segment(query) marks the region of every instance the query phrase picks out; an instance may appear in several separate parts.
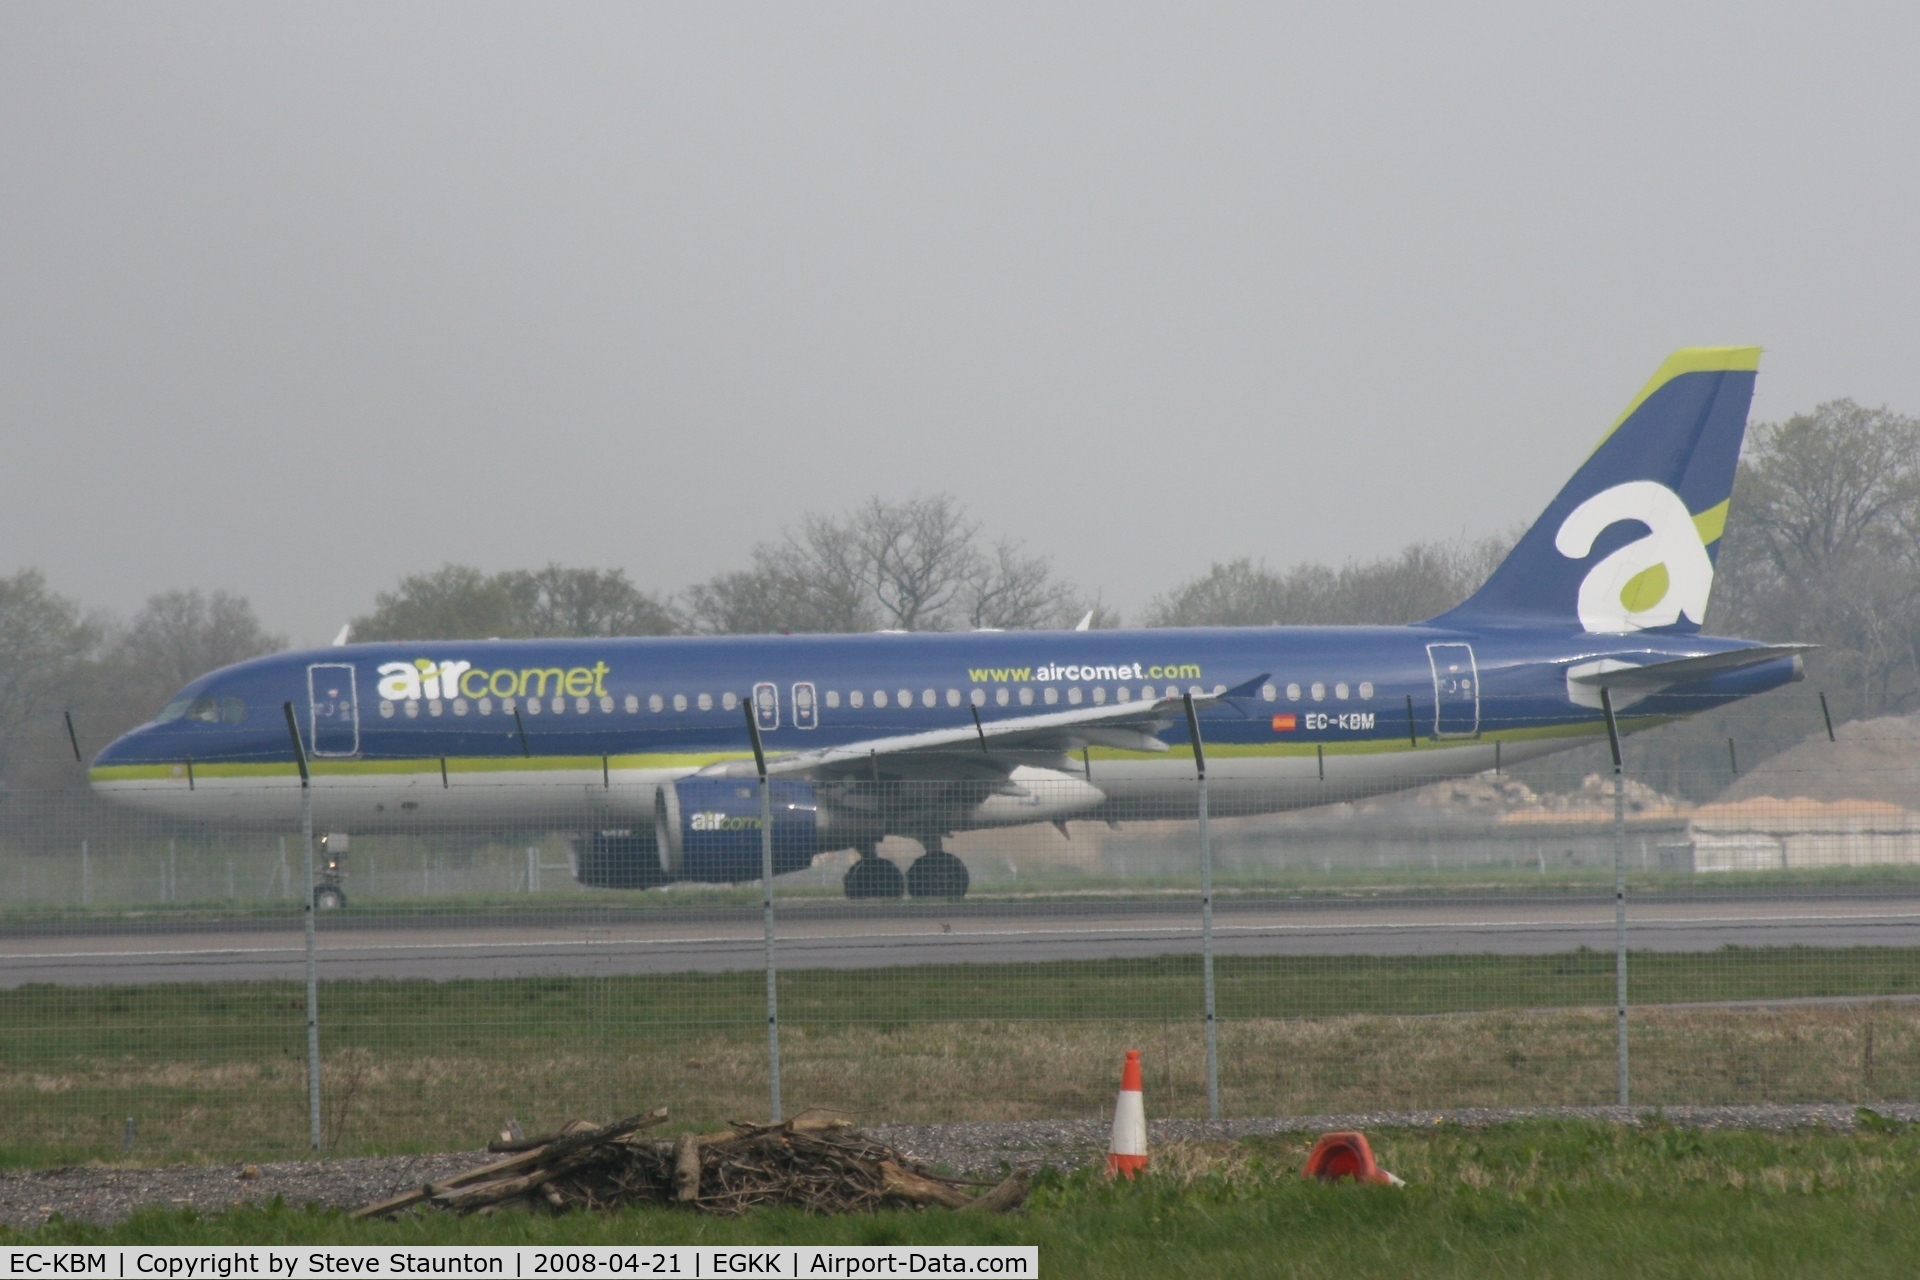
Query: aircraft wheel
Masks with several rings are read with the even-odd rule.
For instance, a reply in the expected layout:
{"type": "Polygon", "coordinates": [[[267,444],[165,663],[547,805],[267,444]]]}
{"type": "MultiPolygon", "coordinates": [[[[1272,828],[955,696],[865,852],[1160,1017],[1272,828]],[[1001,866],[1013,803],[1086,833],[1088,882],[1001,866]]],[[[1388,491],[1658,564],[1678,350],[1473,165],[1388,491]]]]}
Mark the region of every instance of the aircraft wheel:
{"type": "Polygon", "coordinates": [[[338,888],[331,886],[321,886],[315,890],[314,901],[316,910],[337,910],[343,908],[345,904],[344,893],[338,888]]]}
{"type": "Polygon", "coordinates": [[[897,865],[888,859],[876,856],[861,858],[849,869],[843,880],[844,892],[849,899],[878,898],[902,898],[906,885],[906,881],[897,865]]]}
{"type": "Polygon", "coordinates": [[[905,880],[907,891],[916,898],[960,898],[965,896],[970,886],[970,875],[963,861],[949,852],[937,850],[925,854],[915,861],[906,873],[905,880]]]}

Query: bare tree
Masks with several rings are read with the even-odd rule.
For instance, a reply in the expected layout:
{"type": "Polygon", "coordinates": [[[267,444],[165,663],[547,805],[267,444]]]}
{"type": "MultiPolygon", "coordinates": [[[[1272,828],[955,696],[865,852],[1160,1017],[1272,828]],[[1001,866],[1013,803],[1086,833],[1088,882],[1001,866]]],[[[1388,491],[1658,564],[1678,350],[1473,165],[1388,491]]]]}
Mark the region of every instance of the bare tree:
{"type": "Polygon", "coordinates": [[[909,631],[949,629],[951,616],[976,573],[980,557],[973,544],[978,527],[950,495],[940,494],[891,504],[873,497],[850,521],[868,593],[890,628],[909,631]]]}
{"type": "Polygon", "coordinates": [[[1512,533],[1470,541],[1411,544],[1396,556],[1334,568],[1305,562],[1282,573],[1244,558],[1211,566],[1209,572],[1151,600],[1146,612],[1147,626],[1217,626],[1399,624],[1437,615],[1469,596],[1491,573],[1517,539],[1512,533]]]}
{"type": "Polygon", "coordinates": [[[24,570],[0,581],[0,768],[6,768],[20,735],[35,721],[73,705],[87,664],[101,640],[101,627],[83,617],[78,604],[49,590],[42,575],[36,570],[24,570]]]}
{"type": "Polygon", "coordinates": [[[574,569],[552,563],[540,571],[507,571],[498,579],[515,604],[520,632],[530,636],[625,636],[674,634],[679,628],[667,606],[631,584],[623,570],[574,569]]]}
{"type": "Polygon", "coordinates": [[[673,634],[679,623],[665,604],[634,586],[623,571],[571,568],[552,563],[539,571],[511,570],[489,575],[472,566],[449,564],[438,570],[404,577],[394,590],[377,594],[373,612],[353,620],[353,637],[361,641],[639,635],[673,634]]]}
{"type": "Polygon", "coordinates": [[[286,648],[287,638],[264,629],[247,598],[223,591],[175,590],[153,594],[127,624],[112,629],[96,675],[94,697],[96,730],[109,723],[116,731],[140,722],[155,712],[185,684],[212,670],[286,648]]]}
{"type": "Polygon", "coordinates": [[[974,628],[1011,629],[1069,628],[1085,612],[1098,610],[1097,604],[1085,604],[1073,586],[1055,577],[1050,561],[1042,556],[1026,555],[1019,544],[1001,539],[988,554],[977,555],[963,594],[967,624],[974,628]]]}
{"type": "Polygon", "coordinates": [[[1920,664],[1915,661],[1920,621],[1920,420],[1838,399],[1779,424],[1756,424],[1741,467],[1718,557],[1711,617],[1713,629],[1770,639],[1811,641],[1826,646],[1808,660],[1816,678],[1842,696],[1847,714],[1876,714],[1905,709],[1920,700],[1920,664]]]}
{"type": "Polygon", "coordinates": [[[754,547],[750,568],[724,573],[688,589],[683,608],[690,629],[703,634],[825,633],[871,631],[877,622],[865,594],[857,547],[849,529],[829,519],[809,516],[798,531],[780,542],[754,547]]]}
{"type": "Polygon", "coordinates": [[[1017,543],[1003,540],[988,551],[978,547],[978,526],[951,495],[939,494],[892,503],[876,498],[841,520],[812,514],[779,542],[756,546],[751,568],[720,575],[685,592],[684,612],[693,630],[710,634],[782,631],[847,632],[885,628],[924,631],[974,627],[1022,628],[1072,625],[1086,609],[1071,586],[1057,579],[1045,557],[1026,555],[1017,543]]]}

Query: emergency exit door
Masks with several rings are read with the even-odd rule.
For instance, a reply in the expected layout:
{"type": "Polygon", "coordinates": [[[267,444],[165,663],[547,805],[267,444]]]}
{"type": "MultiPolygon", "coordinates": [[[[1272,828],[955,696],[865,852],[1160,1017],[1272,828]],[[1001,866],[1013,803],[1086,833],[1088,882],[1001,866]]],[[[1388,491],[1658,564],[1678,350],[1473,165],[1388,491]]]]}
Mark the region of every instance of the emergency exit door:
{"type": "Polygon", "coordinates": [[[1435,697],[1435,719],[1434,736],[1440,738],[1473,736],[1478,733],[1480,714],[1480,693],[1476,662],[1471,645],[1466,643],[1428,644],[1435,697]]]}
{"type": "Polygon", "coordinates": [[[350,663],[311,664],[308,668],[310,715],[308,750],[312,756],[351,756],[357,754],[359,734],[355,669],[350,663]]]}

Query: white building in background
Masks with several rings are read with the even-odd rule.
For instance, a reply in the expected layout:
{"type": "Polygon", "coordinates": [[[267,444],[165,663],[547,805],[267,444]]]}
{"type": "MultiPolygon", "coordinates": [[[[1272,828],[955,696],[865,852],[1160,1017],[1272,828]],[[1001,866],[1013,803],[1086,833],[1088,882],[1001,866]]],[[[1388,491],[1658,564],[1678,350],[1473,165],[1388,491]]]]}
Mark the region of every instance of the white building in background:
{"type": "Polygon", "coordinates": [[[1762,796],[1703,806],[1693,812],[1687,827],[1695,872],[1786,870],[1920,864],[1920,813],[1885,801],[1786,799],[1762,796]]]}

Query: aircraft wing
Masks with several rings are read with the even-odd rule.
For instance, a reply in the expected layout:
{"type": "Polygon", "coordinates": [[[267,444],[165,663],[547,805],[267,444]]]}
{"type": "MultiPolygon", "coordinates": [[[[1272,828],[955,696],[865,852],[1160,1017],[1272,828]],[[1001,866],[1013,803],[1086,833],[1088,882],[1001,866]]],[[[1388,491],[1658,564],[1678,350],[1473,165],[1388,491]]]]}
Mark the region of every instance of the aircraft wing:
{"type": "MultiPolygon", "coordinates": [[[[768,757],[769,775],[857,775],[884,765],[892,772],[921,772],[913,765],[940,761],[942,775],[966,774],[1003,777],[1030,756],[1069,753],[1089,744],[1160,753],[1169,749],[1155,734],[1185,718],[1182,697],[1165,697],[985,721],[974,715],[952,727],[854,742],[845,745],[768,757]]],[[[1253,696],[1268,677],[1264,674],[1233,688],[1192,696],[1196,708],[1253,696]]],[[[752,761],[729,761],[702,772],[733,774],[753,773],[752,761]]]]}
{"type": "Polygon", "coordinates": [[[1642,696],[1685,682],[1808,652],[1820,646],[1805,644],[1788,644],[1755,647],[1639,665],[1588,664],[1588,669],[1576,668],[1567,674],[1569,685],[1582,685],[1595,690],[1605,686],[1642,696]]]}

